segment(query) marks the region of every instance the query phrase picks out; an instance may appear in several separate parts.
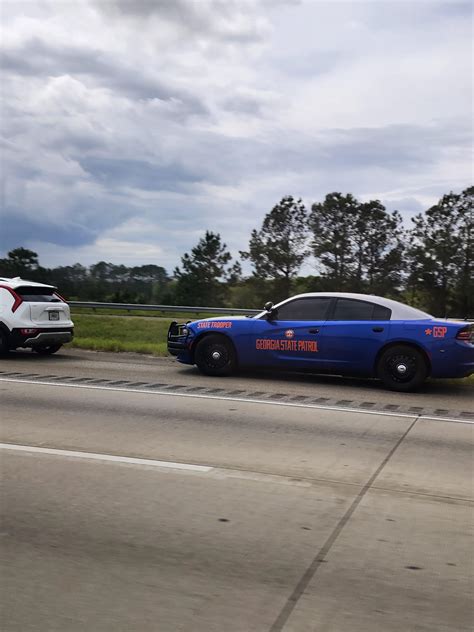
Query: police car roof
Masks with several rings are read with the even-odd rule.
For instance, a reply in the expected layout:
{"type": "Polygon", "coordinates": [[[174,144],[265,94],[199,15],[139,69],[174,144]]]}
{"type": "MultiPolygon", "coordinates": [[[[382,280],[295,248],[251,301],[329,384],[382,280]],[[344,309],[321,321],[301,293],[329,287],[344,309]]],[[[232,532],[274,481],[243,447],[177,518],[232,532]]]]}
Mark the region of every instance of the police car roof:
{"type": "Polygon", "coordinates": [[[420,310],[394,300],[373,295],[358,293],[332,292],[316,292],[312,293],[306,293],[294,296],[279,303],[276,308],[290,301],[301,298],[315,298],[330,297],[343,298],[363,301],[383,306],[391,310],[391,320],[412,320],[431,319],[434,317],[429,314],[420,310]]]}

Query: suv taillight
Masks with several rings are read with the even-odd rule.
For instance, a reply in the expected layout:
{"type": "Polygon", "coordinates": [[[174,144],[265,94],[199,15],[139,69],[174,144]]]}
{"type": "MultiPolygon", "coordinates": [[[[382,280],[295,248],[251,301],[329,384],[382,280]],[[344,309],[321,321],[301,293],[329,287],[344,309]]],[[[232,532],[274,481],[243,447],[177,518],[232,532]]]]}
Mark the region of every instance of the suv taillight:
{"type": "Polygon", "coordinates": [[[16,293],[13,289],[9,287],[4,285],[0,285],[0,288],[5,290],[9,292],[12,296],[14,300],[14,302],[11,308],[11,312],[15,312],[22,303],[23,301],[22,297],[16,293]]]}
{"type": "Polygon", "coordinates": [[[465,327],[464,327],[458,331],[456,335],[456,339],[459,340],[474,344],[474,326],[470,325],[465,327]]]}

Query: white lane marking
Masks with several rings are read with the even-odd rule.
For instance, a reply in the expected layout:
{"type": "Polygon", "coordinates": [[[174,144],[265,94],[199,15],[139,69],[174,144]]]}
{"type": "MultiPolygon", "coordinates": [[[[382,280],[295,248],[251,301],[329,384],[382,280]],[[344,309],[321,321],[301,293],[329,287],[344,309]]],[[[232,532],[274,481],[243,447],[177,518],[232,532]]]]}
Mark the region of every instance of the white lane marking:
{"type": "Polygon", "coordinates": [[[137,465],[143,465],[162,468],[196,471],[205,473],[213,470],[214,467],[191,464],[130,457],[66,450],[4,443],[0,443],[0,450],[6,450],[45,454],[53,456],[61,456],[73,458],[92,460],[107,461],[137,465]]]}
{"type": "Polygon", "coordinates": [[[51,382],[43,380],[32,380],[0,377],[0,382],[24,383],[28,384],[105,391],[111,391],[131,393],[143,393],[162,396],[188,398],[226,401],[298,408],[312,409],[383,416],[402,418],[445,422],[474,425],[474,421],[464,420],[456,418],[442,417],[437,417],[426,415],[418,415],[418,413],[401,413],[394,411],[386,411],[313,404],[292,402],[286,402],[245,398],[220,395],[211,395],[153,390],[142,388],[133,388],[104,386],[81,384],[73,384],[57,382],[51,382]]]}

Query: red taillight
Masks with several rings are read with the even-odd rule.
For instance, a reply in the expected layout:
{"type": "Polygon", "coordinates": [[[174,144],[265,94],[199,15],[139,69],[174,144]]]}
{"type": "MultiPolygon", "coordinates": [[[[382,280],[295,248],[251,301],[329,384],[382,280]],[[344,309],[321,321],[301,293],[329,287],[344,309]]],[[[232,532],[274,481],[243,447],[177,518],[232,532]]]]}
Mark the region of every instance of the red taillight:
{"type": "Polygon", "coordinates": [[[34,334],[38,332],[38,329],[30,328],[22,328],[24,329],[20,329],[21,334],[24,335],[30,335],[34,334]]]}
{"type": "Polygon", "coordinates": [[[459,340],[471,343],[472,345],[474,342],[474,329],[472,326],[468,326],[459,330],[456,335],[456,339],[459,340]]]}
{"type": "Polygon", "coordinates": [[[4,285],[0,285],[0,288],[5,290],[9,292],[12,296],[14,300],[14,302],[11,309],[12,312],[15,312],[21,304],[22,304],[23,300],[13,289],[9,287],[4,285]]]}

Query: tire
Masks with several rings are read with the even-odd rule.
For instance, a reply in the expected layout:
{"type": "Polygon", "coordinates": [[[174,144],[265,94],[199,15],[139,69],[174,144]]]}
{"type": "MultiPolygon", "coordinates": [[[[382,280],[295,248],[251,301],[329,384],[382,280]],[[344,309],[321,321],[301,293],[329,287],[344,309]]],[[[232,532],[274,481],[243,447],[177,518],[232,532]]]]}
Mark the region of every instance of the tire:
{"type": "Polygon", "coordinates": [[[413,391],[419,388],[424,382],[428,375],[428,367],[424,357],[420,351],[413,347],[406,345],[396,345],[385,350],[382,354],[378,362],[377,369],[377,375],[386,387],[391,390],[404,392],[413,391]]]}
{"type": "Polygon", "coordinates": [[[236,358],[234,349],[232,345],[224,336],[218,335],[207,335],[198,342],[195,351],[194,357],[195,363],[201,372],[207,375],[216,376],[226,376],[231,374],[236,366],[236,358]]]}
{"type": "Polygon", "coordinates": [[[9,353],[10,348],[7,337],[1,330],[0,332],[0,358],[1,356],[5,356],[9,353]]]}
{"type": "Polygon", "coordinates": [[[39,354],[42,355],[51,355],[57,352],[62,346],[62,344],[53,344],[51,345],[34,347],[34,351],[39,354]]]}

